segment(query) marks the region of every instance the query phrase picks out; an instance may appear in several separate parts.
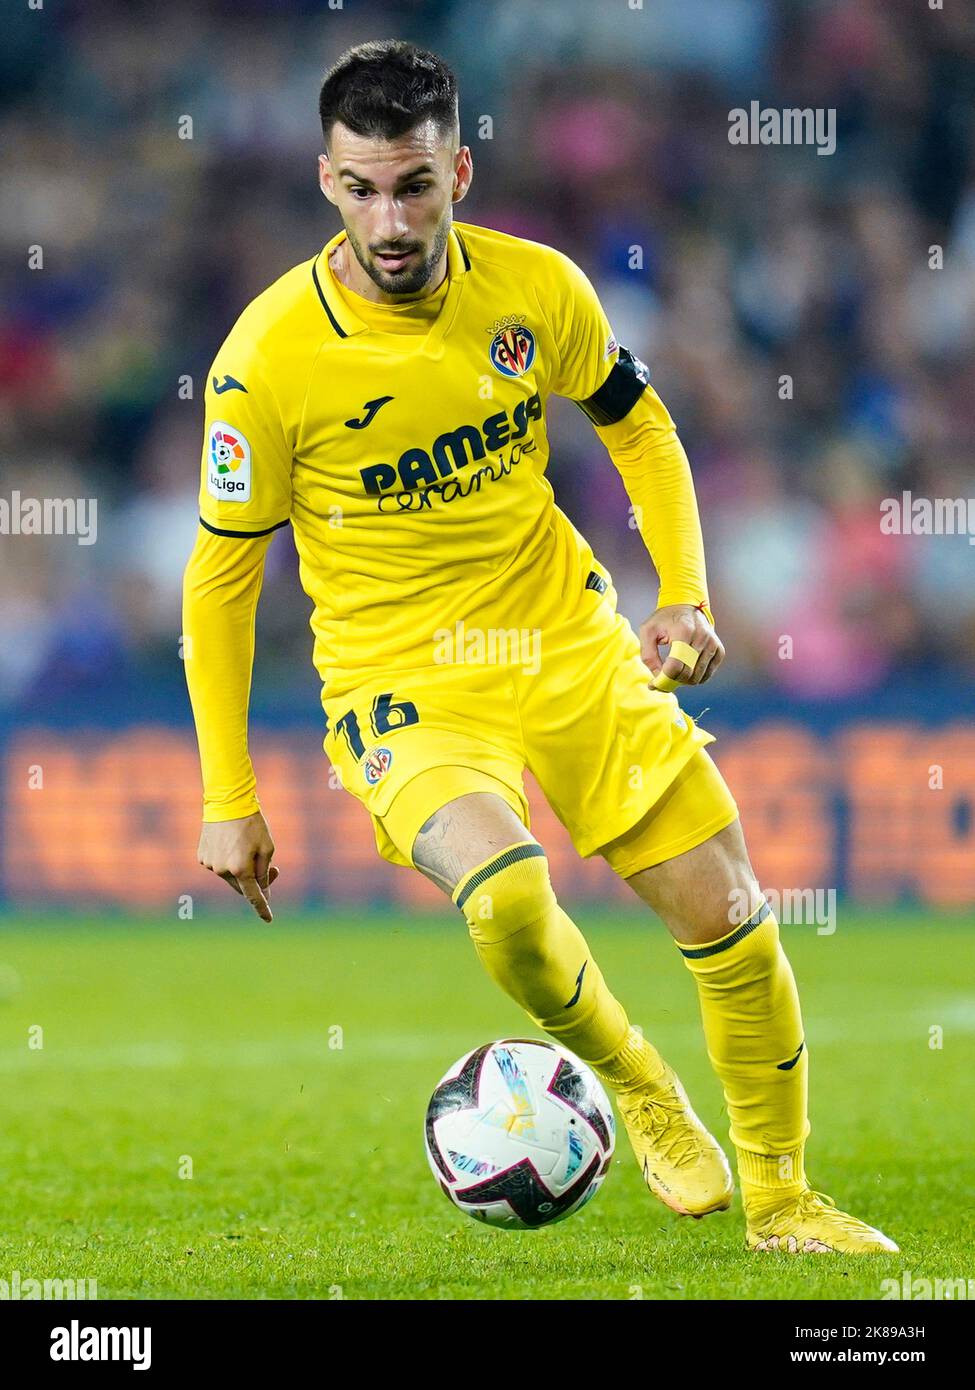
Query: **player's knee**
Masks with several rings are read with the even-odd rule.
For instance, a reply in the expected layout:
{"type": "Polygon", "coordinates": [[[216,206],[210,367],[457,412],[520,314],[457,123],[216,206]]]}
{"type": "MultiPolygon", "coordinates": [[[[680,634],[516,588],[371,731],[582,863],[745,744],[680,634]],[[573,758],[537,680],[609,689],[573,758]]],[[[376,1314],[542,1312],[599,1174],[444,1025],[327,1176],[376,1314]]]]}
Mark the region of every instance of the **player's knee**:
{"type": "MultiPolygon", "coordinates": [[[[472,938],[479,945],[493,945],[505,940],[548,915],[556,906],[556,898],[551,884],[547,860],[539,845],[532,844],[512,845],[497,854],[466,876],[454,891],[454,901],[463,912],[472,938]]],[[[526,941],[525,948],[531,950],[543,949],[526,941]]]]}
{"type": "Polygon", "coordinates": [[[749,922],[765,903],[760,887],[751,867],[737,824],[714,838],[712,856],[706,866],[706,890],[692,894],[690,901],[686,892],[681,894],[681,910],[686,919],[685,925],[691,928],[700,941],[707,942],[720,939],[749,922]]]}
{"type": "Polygon", "coordinates": [[[747,941],[747,952],[753,972],[772,974],[776,968],[780,952],[780,936],[777,922],[766,900],[757,892],[742,892],[739,898],[731,894],[731,905],[714,903],[712,912],[701,915],[696,925],[696,943],[703,945],[721,940],[731,944],[747,941]]]}

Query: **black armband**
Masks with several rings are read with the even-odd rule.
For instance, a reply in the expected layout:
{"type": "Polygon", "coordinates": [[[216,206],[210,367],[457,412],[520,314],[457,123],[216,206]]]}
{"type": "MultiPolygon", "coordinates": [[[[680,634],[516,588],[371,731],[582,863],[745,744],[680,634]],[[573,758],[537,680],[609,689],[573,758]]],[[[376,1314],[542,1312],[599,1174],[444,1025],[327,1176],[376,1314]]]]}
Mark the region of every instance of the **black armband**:
{"type": "Polygon", "coordinates": [[[626,416],[649,384],[649,371],[645,364],[624,347],[620,346],[617,360],[603,385],[586,400],[576,402],[596,426],[615,424],[626,416]]]}

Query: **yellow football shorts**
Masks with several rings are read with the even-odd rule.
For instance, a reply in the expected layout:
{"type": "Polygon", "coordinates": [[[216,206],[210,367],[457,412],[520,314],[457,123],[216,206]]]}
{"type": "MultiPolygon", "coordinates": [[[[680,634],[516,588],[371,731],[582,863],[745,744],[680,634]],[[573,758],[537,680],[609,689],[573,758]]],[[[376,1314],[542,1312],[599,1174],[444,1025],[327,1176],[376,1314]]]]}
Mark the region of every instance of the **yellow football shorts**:
{"type": "Polygon", "coordinates": [[[728,788],[703,747],[714,739],[681,710],[674,694],[653,691],[636,634],[615,608],[615,592],[610,602],[589,591],[571,616],[536,633],[499,635],[468,629],[446,662],[386,672],[347,694],[322,698],[328,725],[323,747],[345,786],[370,812],[379,854],[394,864],[412,866],[412,847],[420,827],[445,803],[470,792],[495,791],[531,828],[522,775],[527,766],[583,858],[600,851],[623,877],[694,847],[734,820],[738,811],[728,788]]]}

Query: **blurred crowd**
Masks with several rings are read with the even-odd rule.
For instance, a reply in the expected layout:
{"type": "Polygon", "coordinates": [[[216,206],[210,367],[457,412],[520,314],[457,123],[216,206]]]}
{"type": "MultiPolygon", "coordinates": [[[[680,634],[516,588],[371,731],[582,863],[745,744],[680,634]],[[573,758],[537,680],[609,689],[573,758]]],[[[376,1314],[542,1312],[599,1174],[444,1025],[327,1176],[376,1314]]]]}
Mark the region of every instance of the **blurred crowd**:
{"type": "MultiPolygon", "coordinates": [[[[975,12],[959,4],[933,10],[915,0],[628,0],[439,0],[166,4],[67,2],[8,11],[0,70],[0,289],[0,496],[98,498],[98,544],[83,547],[66,537],[0,537],[0,707],[30,710],[52,690],[92,703],[115,689],[174,678],[182,570],[195,537],[203,384],[212,355],[244,304],[288,267],[312,255],[339,226],[316,186],[317,94],[322,71],[352,42],[398,35],[438,49],[459,71],[464,138],[473,146],[476,180],[461,217],[559,246],[594,280],[620,339],[646,361],[692,460],[704,522],[713,604],[729,653],[724,680],[809,695],[872,693],[907,669],[975,675],[975,551],[967,536],[885,536],[879,522],[884,497],[975,497],[975,12]],[[730,144],[728,112],[755,99],[765,107],[835,107],[838,149],[730,144]]],[[[637,623],[651,612],[657,586],[614,469],[580,411],[557,402],[550,412],[555,495],[613,573],[625,613],[637,623]]],[[[255,687],[309,684],[311,639],[288,532],[270,549],[255,687]]]]}

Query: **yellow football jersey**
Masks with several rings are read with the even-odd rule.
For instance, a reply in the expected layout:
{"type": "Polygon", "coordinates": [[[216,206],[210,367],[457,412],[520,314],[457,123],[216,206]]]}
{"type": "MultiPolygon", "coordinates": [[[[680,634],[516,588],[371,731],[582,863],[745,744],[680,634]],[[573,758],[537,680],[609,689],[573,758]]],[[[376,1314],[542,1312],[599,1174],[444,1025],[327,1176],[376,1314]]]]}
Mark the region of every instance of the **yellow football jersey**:
{"type": "Polygon", "coordinates": [[[470,224],[455,224],[448,241],[448,275],[436,314],[416,332],[376,329],[356,313],[355,296],[341,291],[329,268],[329,255],[346,233],[340,232],[316,257],[287,272],[244,310],[215,359],[206,390],[206,423],[200,503],[202,524],[217,535],[256,536],[292,522],[303,584],[314,604],[315,662],[329,696],[351,689],[378,672],[425,664],[444,621],[482,627],[544,627],[562,612],[566,595],[579,593],[593,569],[592,550],[557,506],[545,472],[549,457],[544,404],[552,392],[577,400],[596,425],[607,426],[623,418],[647,388],[646,368],[618,345],[592,286],[576,264],[552,248],[470,224]]]}

